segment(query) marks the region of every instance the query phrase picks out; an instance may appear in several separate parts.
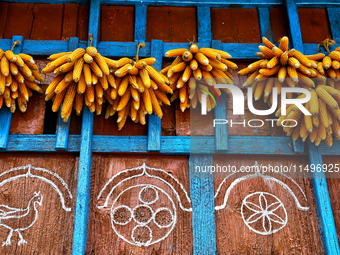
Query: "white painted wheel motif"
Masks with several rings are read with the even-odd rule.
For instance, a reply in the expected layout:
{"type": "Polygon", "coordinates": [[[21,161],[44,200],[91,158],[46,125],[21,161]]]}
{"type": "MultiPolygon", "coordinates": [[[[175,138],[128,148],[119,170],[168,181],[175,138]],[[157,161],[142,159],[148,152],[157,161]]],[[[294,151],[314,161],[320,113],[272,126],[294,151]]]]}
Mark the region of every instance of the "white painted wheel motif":
{"type": "Polygon", "coordinates": [[[149,246],[164,240],[171,233],[175,226],[177,216],[176,207],[171,197],[163,190],[156,186],[148,184],[141,184],[129,187],[121,192],[116,198],[112,204],[110,216],[113,230],[123,240],[133,245],[142,246],[149,246]],[[124,199],[124,196],[133,196],[133,194],[139,194],[137,201],[131,199],[130,204],[121,205],[128,200],[124,199]],[[164,204],[169,205],[164,208],[164,204]]]}
{"type": "Polygon", "coordinates": [[[265,235],[269,235],[277,232],[286,226],[288,219],[287,213],[283,203],[274,195],[266,192],[256,192],[246,196],[242,202],[241,208],[241,212],[243,220],[249,229],[258,234],[265,235]]]}

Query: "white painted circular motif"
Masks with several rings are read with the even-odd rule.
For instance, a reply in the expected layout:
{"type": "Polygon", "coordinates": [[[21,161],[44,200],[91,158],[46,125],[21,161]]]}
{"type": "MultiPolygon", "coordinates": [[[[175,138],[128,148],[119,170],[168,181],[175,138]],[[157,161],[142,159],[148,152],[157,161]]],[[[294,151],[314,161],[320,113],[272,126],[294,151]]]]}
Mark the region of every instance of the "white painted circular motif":
{"type": "Polygon", "coordinates": [[[243,220],[249,229],[258,234],[265,235],[269,235],[277,232],[287,225],[288,219],[287,213],[283,203],[275,195],[265,192],[256,192],[246,196],[242,202],[241,208],[241,212],[243,220]]]}
{"type": "Polygon", "coordinates": [[[140,184],[126,188],[120,193],[112,203],[111,212],[111,224],[114,231],[121,239],[133,245],[142,246],[149,246],[164,240],[171,233],[175,226],[177,217],[176,207],[171,197],[162,189],[156,186],[148,184],[140,184]],[[138,194],[137,200],[132,198],[138,194]]]}

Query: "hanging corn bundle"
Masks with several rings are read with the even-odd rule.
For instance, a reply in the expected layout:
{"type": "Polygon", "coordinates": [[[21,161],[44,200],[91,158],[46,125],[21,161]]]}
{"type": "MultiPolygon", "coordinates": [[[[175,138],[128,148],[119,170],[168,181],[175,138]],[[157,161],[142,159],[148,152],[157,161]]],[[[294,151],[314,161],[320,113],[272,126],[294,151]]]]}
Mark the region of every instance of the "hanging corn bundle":
{"type": "Polygon", "coordinates": [[[38,68],[33,59],[30,55],[19,53],[21,54],[16,55],[12,51],[16,44],[20,43],[20,41],[16,41],[13,46],[11,50],[4,51],[0,48],[0,63],[1,67],[0,78],[0,110],[4,104],[9,108],[12,113],[14,113],[16,109],[16,101],[20,112],[26,112],[29,99],[33,94],[32,90],[42,94],[43,90],[37,85],[36,80],[41,82],[45,81],[44,77],[39,73],[38,68]]]}
{"type": "Polygon", "coordinates": [[[188,107],[196,108],[197,102],[201,102],[202,98],[201,94],[209,94],[212,96],[207,98],[207,111],[209,111],[216,106],[216,101],[214,100],[212,95],[221,95],[221,91],[217,88],[215,88],[215,84],[233,84],[233,76],[228,70],[230,69],[235,70],[238,68],[236,64],[230,61],[231,55],[223,51],[210,48],[201,48],[200,50],[196,44],[191,44],[190,50],[183,48],[170,50],[165,53],[165,57],[176,57],[176,59],[168,66],[161,70],[161,73],[168,76],[170,83],[170,87],[174,92],[171,98],[171,102],[179,97],[180,101],[180,109],[184,112],[188,107]]]}
{"type": "Polygon", "coordinates": [[[102,106],[106,96],[106,92],[109,87],[116,87],[114,76],[111,72],[115,66],[115,61],[105,57],[100,54],[95,47],[92,47],[92,36],[91,38],[91,45],[87,49],[79,48],[71,52],[64,52],[51,55],[48,59],[52,61],[41,71],[44,73],[49,73],[53,72],[57,76],[50,84],[46,90],[46,101],[53,99],[52,111],[57,112],[62,104],[61,112],[61,116],[66,123],[72,113],[72,106],[75,110],[77,115],[81,114],[84,104],[88,107],[90,111],[100,115],[102,111],[102,106]]]}
{"type": "Polygon", "coordinates": [[[160,118],[164,117],[161,107],[162,104],[171,105],[166,93],[173,93],[172,89],[168,86],[169,82],[168,78],[159,72],[152,66],[157,60],[153,57],[141,59],[139,60],[138,55],[139,47],[143,45],[139,43],[137,52],[136,61],[128,58],[122,58],[115,62],[115,66],[114,73],[116,77],[116,85],[107,91],[108,97],[108,101],[111,100],[112,102],[106,110],[105,118],[108,118],[117,112],[118,116],[118,129],[121,130],[125,124],[127,117],[130,116],[132,120],[136,123],[146,124],[146,114],[150,114],[155,113],[160,118]]]}
{"type": "MultiPolygon", "coordinates": [[[[337,48],[336,51],[331,52],[329,56],[325,56],[321,53],[307,57],[317,65],[317,72],[325,78],[327,77],[327,80],[316,79],[316,88],[311,90],[311,99],[305,105],[305,106],[313,116],[303,115],[299,109],[295,105],[291,105],[287,108],[287,112],[286,116],[281,116],[277,124],[280,125],[284,119],[290,119],[292,118],[298,120],[298,125],[294,128],[284,128],[288,135],[292,134],[293,140],[297,140],[300,135],[303,141],[309,136],[311,142],[314,142],[317,147],[323,139],[331,147],[333,143],[333,136],[339,140],[340,140],[340,111],[339,107],[340,97],[340,76],[339,74],[340,48],[337,48]]],[[[279,116],[279,110],[275,115],[279,116]]]]}
{"type": "MultiPolygon", "coordinates": [[[[276,87],[279,95],[282,87],[301,87],[307,89],[311,92],[311,100],[303,105],[312,115],[304,115],[296,105],[289,105],[286,109],[286,115],[281,115],[281,108],[276,111],[275,115],[278,117],[277,125],[282,126],[287,135],[296,140],[301,137],[303,142],[308,138],[318,146],[323,139],[330,147],[332,144],[332,132],[338,139],[340,134],[339,124],[340,114],[337,101],[339,101],[338,92],[336,88],[340,89],[337,84],[339,79],[337,76],[339,66],[336,53],[331,53],[333,58],[327,57],[322,53],[311,55],[304,55],[300,52],[293,49],[288,50],[288,37],[283,37],[278,48],[264,37],[263,42],[266,46],[259,46],[261,52],[256,54],[262,59],[253,63],[244,69],[240,70],[239,75],[247,75],[251,74],[243,86],[253,86],[254,99],[259,100],[262,96],[264,101],[271,107],[272,97],[272,88],[276,87]]],[[[286,94],[288,98],[305,98],[304,94],[290,94],[286,94]]]]}

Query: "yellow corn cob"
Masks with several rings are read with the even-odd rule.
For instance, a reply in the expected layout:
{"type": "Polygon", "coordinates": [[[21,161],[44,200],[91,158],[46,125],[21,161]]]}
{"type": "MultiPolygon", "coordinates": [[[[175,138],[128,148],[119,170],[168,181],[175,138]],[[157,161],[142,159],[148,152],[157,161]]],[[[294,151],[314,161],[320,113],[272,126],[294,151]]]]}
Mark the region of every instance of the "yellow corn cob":
{"type": "Polygon", "coordinates": [[[192,70],[196,70],[198,68],[198,64],[196,59],[192,59],[190,62],[190,67],[192,70]]]}
{"type": "Polygon", "coordinates": [[[318,136],[322,139],[320,140],[325,140],[327,135],[326,130],[326,128],[321,124],[320,126],[319,124],[318,131],[318,136]]]}
{"type": "Polygon", "coordinates": [[[27,102],[29,99],[29,95],[26,85],[23,83],[18,83],[18,89],[20,93],[25,99],[27,102]]]}
{"type": "Polygon", "coordinates": [[[131,64],[127,63],[129,64],[126,64],[118,69],[115,73],[116,76],[118,77],[122,77],[126,76],[129,72],[129,69],[132,67],[131,64]]]}
{"type": "Polygon", "coordinates": [[[206,66],[201,65],[200,67],[202,71],[210,72],[210,71],[214,68],[209,64],[206,66]]]}
{"type": "Polygon", "coordinates": [[[301,63],[298,69],[299,71],[306,75],[310,75],[311,73],[311,72],[308,67],[307,67],[302,64],[301,63]]]}
{"type": "MultiPolygon", "coordinates": [[[[26,113],[27,107],[27,103],[25,99],[22,95],[19,94],[17,99],[19,110],[24,113],[25,111],[26,113]]],[[[11,108],[13,107],[14,109],[11,109],[11,112],[14,112],[15,111],[15,101],[16,100],[12,99],[12,103],[11,108]]]]}
{"type": "Polygon", "coordinates": [[[9,74],[9,62],[5,56],[4,55],[1,59],[1,64],[0,62],[1,67],[1,71],[2,75],[7,77],[9,74]]]}
{"type": "Polygon", "coordinates": [[[264,59],[267,57],[261,52],[256,52],[256,56],[261,57],[259,58],[264,59]]]}
{"type": "Polygon", "coordinates": [[[40,81],[41,82],[45,82],[45,78],[40,74],[38,70],[32,70],[32,74],[36,80],[40,81]]]}
{"type": "Polygon", "coordinates": [[[332,128],[333,132],[335,135],[336,136],[340,136],[340,124],[338,120],[336,119],[333,120],[332,128]]]}
{"type": "Polygon", "coordinates": [[[93,60],[92,56],[87,53],[85,53],[83,57],[84,61],[89,64],[93,62],[93,60]]]}
{"type": "Polygon", "coordinates": [[[217,60],[210,59],[209,61],[209,65],[207,66],[211,65],[214,68],[219,69],[223,71],[229,70],[228,69],[227,65],[226,65],[223,63],[217,60]]]}
{"type": "Polygon", "coordinates": [[[294,57],[302,64],[308,67],[311,67],[311,63],[307,57],[300,52],[296,50],[295,50],[293,54],[294,57]]]}
{"type": "Polygon", "coordinates": [[[125,76],[122,80],[118,88],[118,95],[120,96],[124,95],[124,94],[126,91],[128,87],[129,83],[129,76],[125,76]]]}
{"type": "MultiPolygon", "coordinates": [[[[47,59],[51,60],[52,61],[53,61],[59,58],[60,57],[71,54],[73,52],[69,51],[71,52],[63,52],[50,55],[47,59]]],[[[20,54],[19,55],[20,57],[20,54]]]]}
{"type": "Polygon", "coordinates": [[[201,48],[200,50],[199,48],[199,53],[201,53],[207,57],[213,60],[221,60],[221,55],[219,54],[214,50],[210,48],[201,48]]]}
{"type": "Polygon", "coordinates": [[[322,99],[320,97],[319,99],[319,119],[321,120],[321,124],[326,128],[328,128],[329,124],[329,122],[328,118],[326,105],[322,99]]]}
{"type": "Polygon", "coordinates": [[[238,69],[237,63],[236,65],[234,62],[233,62],[222,58],[221,61],[223,64],[224,64],[230,69],[234,70],[238,69]]]}
{"type": "Polygon", "coordinates": [[[280,58],[283,53],[283,51],[279,48],[275,46],[272,48],[272,50],[273,54],[277,57],[280,58]]]}
{"type": "Polygon", "coordinates": [[[324,99],[323,100],[330,108],[337,109],[339,108],[338,104],[334,98],[324,89],[320,87],[317,87],[316,90],[316,92],[320,98],[324,99]]]}
{"type": "Polygon", "coordinates": [[[335,69],[339,69],[340,68],[340,64],[339,61],[335,60],[333,60],[331,64],[332,68],[335,69]]]}
{"type": "Polygon", "coordinates": [[[287,36],[285,36],[281,38],[279,47],[283,52],[288,51],[288,48],[289,40],[287,36]]]}
{"type": "Polygon", "coordinates": [[[91,85],[89,88],[88,86],[85,92],[87,98],[90,103],[93,103],[95,99],[95,90],[94,86],[96,85],[91,85]]]}
{"type": "Polygon", "coordinates": [[[269,41],[266,37],[262,37],[262,41],[266,47],[269,47],[267,48],[272,49],[274,46],[275,48],[275,45],[269,41]]]}
{"type": "Polygon", "coordinates": [[[101,87],[105,90],[107,90],[109,86],[109,84],[107,78],[109,76],[104,75],[104,76],[99,78],[101,87]]]}
{"type": "Polygon", "coordinates": [[[182,62],[176,65],[171,68],[171,71],[176,72],[180,72],[184,70],[188,65],[186,62],[182,62]]]}
{"type": "Polygon", "coordinates": [[[138,85],[137,81],[136,76],[134,76],[130,75],[129,78],[129,84],[136,89],[138,89],[138,85]]]}
{"type": "Polygon", "coordinates": [[[10,98],[11,94],[10,89],[9,87],[5,87],[5,90],[3,94],[4,99],[6,99],[10,98]]]}
{"type": "Polygon", "coordinates": [[[281,66],[277,65],[276,66],[270,69],[261,69],[260,68],[259,73],[265,76],[270,76],[274,75],[279,72],[280,67],[281,66]]]}
{"type": "Polygon", "coordinates": [[[10,50],[6,50],[8,51],[4,52],[4,54],[8,60],[12,62],[16,62],[17,58],[16,55],[10,50]]]}
{"type": "Polygon", "coordinates": [[[167,105],[170,105],[170,102],[168,98],[165,93],[161,90],[154,90],[154,92],[157,98],[163,103],[167,105]]]}
{"type": "MultiPolygon", "coordinates": [[[[232,57],[228,52],[216,49],[211,49],[211,50],[216,52],[216,53],[220,55],[221,58],[227,59],[231,59],[232,57]]],[[[220,59],[217,60],[221,61],[220,59]]]]}
{"type": "Polygon", "coordinates": [[[326,70],[327,73],[330,78],[336,78],[336,74],[334,70],[331,68],[330,68],[326,70]]]}
{"type": "Polygon", "coordinates": [[[188,62],[192,60],[193,58],[193,54],[189,51],[188,50],[186,51],[182,54],[182,57],[183,61],[188,62]]]}
{"type": "Polygon", "coordinates": [[[15,63],[11,62],[10,63],[9,67],[10,69],[10,73],[11,71],[12,75],[17,75],[18,73],[18,69],[15,63]]]}
{"type": "Polygon", "coordinates": [[[84,60],[83,58],[79,58],[76,62],[74,66],[73,75],[73,81],[77,83],[80,79],[80,78],[84,64],[84,60]]]}
{"type": "Polygon", "coordinates": [[[82,94],[84,93],[86,89],[86,85],[85,78],[83,73],[82,71],[77,87],[77,92],[78,94],[82,94]]]}
{"type": "Polygon", "coordinates": [[[182,56],[178,56],[170,65],[162,69],[161,72],[162,74],[166,74],[170,68],[171,71],[171,67],[172,67],[183,61],[181,57],[182,56]]]}
{"type": "Polygon", "coordinates": [[[324,69],[327,69],[331,67],[331,64],[332,60],[330,56],[325,56],[327,57],[324,57],[322,61],[324,69]]]}
{"type": "Polygon", "coordinates": [[[93,72],[92,74],[92,84],[94,85],[98,83],[98,78],[93,72]]]}
{"type": "Polygon", "coordinates": [[[116,85],[114,76],[111,74],[106,77],[108,82],[111,87],[116,88],[116,85]]]}
{"type": "Polygon", "coordinates": [[[193,71],[193,76],[194,74],[195,79],[200,80],[202,79],[202,73],[200,68],[197,68],[197,69],[193,71]]]}
{"type": "Polygon", "coordinates": [[[156,115],[161,119],[163,116],[163,114],[157,98],[154,92],[154,90],[150,89],[148,89],[149,92],[152,105],[152,107],[156,115]]]}
{"type": "Polygon", "coordinates": [[[88,47],[87,46],[86,51],[89,55],[94,57],[97,53],[97,49],[94,47],[88,47]]]}
{"type": "Polygon", "coordinates": [[[186,51],[188,50],[184,48],[180,48],[182,49],[176,49],[170,50],[165,53],[165,57],[169,57],[180,56],[186,51]]]}
{"type": "Polygon", "coordinates": [[[245,68],[244,68],[239,71],[238,72],[239,77],[240,76],[244,76],[249,74],[253,72],[252,70],[247,67],[245,68]]]}
{"type": "Polygon", "coordinates": [[[263,92],[264,88],[266,84],[266,80],[261,80],[263,81],[260,81],[257,85],[256,89],[254,93],[254,97],[255,101],[259,100],[260,99],[263,92]]]}
{"type": "Polygon", "coordinates": [[[195,54],[195,58],[199,63],[203,65],[207,65],[209,64],[209,60],[208,59],[205,55],[200,52],[199,52],[195,54]]]}
{"type": "Polygon", "coordinates": [[[287,73],[287,68],[284,66],[280,67],[280,68],[278,72],[278,79],[280,83],[283,83],[286,77],[287,73]]]}
{"type": "Polygon", "coordinates": [[[280,62],[282,66],[286,66],[288,63],[289,55],[288,57],[288,53],[287,51],[283,53],[280,58],[280,62]]]}
{"type": "Polygon", "coordinates": [[[297,72],[299,81],[300,81],[300,85],[302,86],[304,84],[308,86],[308,89],[314,87],[315,87],[314,81],[308,77],[304,75],[299,72],[297,72]]]}
{"type": "Polygon", "coordinates": [[[306,55],[306,57],[310,60],[320,60],[324,58],[325,56],[326,55],[322,53],[319,53],[311,55],[306,55]]]}
{"type": "Polygon", "coordinates": [[[195,44],[191,44],[190,48],[190,52],[193,54],[197,53],[199,49],[198,50],[198,46],[195,44]]]}
{"type": "Polygon", "coordinates": [[[69,72],[68,72],[65,77],[65,79],[64,77],[65,82],[69,82],[72,81],[73,77],[73,70],[69,72]]]}
{"type": "Polygon", "coordinates": [[[98,82],[96,85],[95,83],[95,89],[96,97],[98,98],[102,98],[103,96],[104,91],[102,87],[98,82]]]}
{"type": "Polygon", "coordinates": [[[183,73],[182,78],[183,82],[187,82],[189,79],[191,75],[192,71],[192,70],[189,65],[188,65],[183,73]]]}
{"type": "Polygon", "coordinates": [[[146,65],[151,65],[155,64],[156,60],[156,58],[151,57],[149,58],[145,58],[140,60],[135,63],[135,67],[139,69],[142,69],[143,67],[143,63],[148,64],[146,65]]]}
{"type": "Polygon", "coordinates": [[[29,81],[25,80],[25,85],[29,88],[41,94],[43,94],[44,93],[42,89],[34,82],[29,81]]]}
{"type": "Polygon", "coordinates": [[[260,45],[259,47],[260,51],[264,54],[267,59],[270,59],[274,57],[275,56],[272,52],[271,49],[268,48],[268,47],[260,45]]]}
{"type": "Polygon", "coordinates": [[[67,57],[67,62],[74,62],[80,58],[84,56],[85,52],[85,49],[81,48],[79,48],[75,50],[67,57]]]}
{"type": "Polygon", "coordinates": [[[62,73],[65,73],[70,71],[74,69],[74,66],[75,62],[69,62],[71,63],[66,63],[62,65],[59,67],[59,71],[62,73]]]}
{"type": "Polygon", "coordinates": [[[147,88],[145,88],[145,89],[142,96],[143,96],[143,102],[145,106],[145,108],[148,114],[152,114],[153,109],[150,95],[150,90],[147,88]]]}
{"type": "Polygon", "coordinates": [[[325,73],[324,70],[323,66],[323,62],[319,62],[317,66],[317,69],[320,74],[324,74],[325,73]]]}
{"type": "Polygon", "coordinates": [[[149,74],[147,70],[146,69],[142,69],[141,71],[140,69],[139,75],[140,73],[140,77],[145,87],[149,88],[151,86],[151,82],[149,74]]]}
{"type": "Polygon", "coordinates": [[[266,85],[264,89],[264,102],[266,103],[270,94],[272,90],[272,88],[274,84],[274,79],[270,78],[272,79],[267,79],[266,85]]]}
{"type": "Polygon", "coordinates": [[[119,68],[125,66],[125,65],[133,63],[134,62],[130,59],[125,57],[126,58],[122,58],[117,61],[116,62],[116,68],[119,68]]]}
{"type": "MultiPolygon", "coordinates": [[[[74,101],[76,93],[76,84],[74,83],[72,83],[68,88],[64,98],[63,104],[61,112],[61,117],[64,118],[65,118],[69,111],[72,110],[73,101],[74,101]]],[[[67,121],[68,117],[66,120],[67,121]]]]}
{"type": "Polygon", "coordinates": [[[340,52],[338,51],[332,51],[329,55],[330,58],[335,60],[340,61],[340,52]]]}
{"type": "Polygon", "coordinates": [[[89,64],[84,64],[83,66],[83,70],[84,76],[87,86],[91,86],[92,82],[92,77],[91,70],[89,64]]]}
{"type": "Polygon", "coordinates": [[[59,83],[56,87],[54,92],[57,94],[61,93],[64,89],[65,90],[72,81],[72,79],[70,79],[67,83],[64,78],[63,80],[59,82],[59,83]]]}
{"type": "Polygon", "coordinates": [[[12,76],[10,75],[8,75],[5,80],[5,86],[10,86],[12,82],[12,76]]]}
{"type": "MultiPolygon", "coordinates": [[[[84,96],[82,94],[78,94],[77,92],[75,99],[75,104],[74,108],[76,112],[77,116],[80,116],[83,106],[84,102],[84,96]]],[[[79,87],[79,84],[78,85],[79,87]]]]}
{"type": "Polygon", "coordinates": [[[133,66],[131,66],[129,70],[129,74],[134,75],[132,76],[137,76],[139,73],[139,69],[137,67],[133,66]]]}
{"type": "Polygon", "coordinates": [[[15,76],[14,77],[19,83],[23,83],[24,82],[24,78],[20,72],[15,76]]]}
{"type": "Polygon", "coordinates": [[[24,66],[24,62],[19,55],[16,55],[17,60],[16,61],[15,63],[20,67],[22,68],[24,66]]]}
{"type": "Polygon", "coordinates": [[[309,102],[310,112],[312,115],[314,117],[318,116],[319,112],[319,108],[318,97],[317,93],[313,90],[309,92],[311,93],[311,98],[309,102]]]}
{"type": "MultiPolygon", "coordinates": [[[[313,132],[313,126],[312,115],[304,115],[304,120],[306,127],[306,128],[310,134],[311,133],[313,132]]],[[[309,103],[308,101],[305,106],[305,108],[308,109],[306,110],[310,112],[309,103]]]]}
{"type": "Polygon", "coordinates": [[[159,83],[165,83],[166,81],[164,79],[162,74],[160,73],[155,69],[150,66],[146,65],[144,67],[147,71],[150,77],[155,81],[159,83]]]}
{"type": "Polygon", "coordinates": [[[288,62],[289,65],[296,68],[299,68],[300,64],[300,62],[294,57],[289,57],[288,62]]]}
{"type": "Polygon", "coordinates": [[[92,72],[98,77],[102,77],[103,75],[103,73],[101,69],[96,62],[91,62],[93,63],[89,64],[92,72]]]}
{"type": "Polygon", "coordinates": [[[105,75],[109,75],[110,73],[108,66],[105,60],[101,55],[102,54],[98,53],[93,57],[94,59],[97,63],[102,71],[105,75]]]}
{"type": "Polygon", "coordinates": [[[18,90],[14,91],[15,92],[11,91],[11,97],[14,99],[18,98],[19,94],[18,90]]]}

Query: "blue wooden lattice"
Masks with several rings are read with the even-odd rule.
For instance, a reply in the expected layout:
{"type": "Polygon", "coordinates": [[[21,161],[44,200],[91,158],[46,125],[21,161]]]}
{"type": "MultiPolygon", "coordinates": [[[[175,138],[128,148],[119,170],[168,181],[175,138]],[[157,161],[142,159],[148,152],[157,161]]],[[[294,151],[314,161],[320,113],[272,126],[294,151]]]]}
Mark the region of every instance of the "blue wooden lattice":
{"type": "MultiPolygon", "coordinates": [[[[227,51],[236,59],[253,59],[259,44],[239,43],[222,43],[218,41],[212,41],[210,13],[210,7],[227,8],[258,8],[261,35],[273,40],[273,34],[270,26],[269,13],[269,8],[281,5],[285,5],[287,9],[290,32],[291,46],[307,54],[314,54],[317,44],[304,44],[302,40],[297,11],[297,7],[327,8],[333,38],[340,40],[340,2],[336,0],[315,0],[311,1],[301,0],[253,0],[218,0],[214,1],[198,0],[181,1],[177,0],[147,0],[143,1],[129,0],[122,1],[112,0],[59,0],[58,3],[67,3],[90,4],[90,12],[89,31],[94,37],[93,43],[102,55],[118,57],[126,56],[131,57],[136,55],[137,44],[146,41],[147,5],[197,6],[198,34],[198,46],[218,48],[227,51]],[[98,37],[100,9],[101,4],[114,5],[135,5],[135,42],[100,42],[98,37]]],[[[7,107],[3,107],[0,112],[0,151],[6,152],[21,151],[44,152],[54,152],[60,150],[80,153],[73,249],[73,254],[84,254],[86,249],[87,227],[89,215],[90,183],[92,152],[127,153],[146,153],[150,151],[157,151],[164,154],[190,155],[190,136],[161,136],[161,120],[155,115],[149,116],[148,127],[148,136],[107,136],[93,135],[93,114],[86,108],[83,113],[81,135],[69,135],[69,122],[64,124],[59,117],[56,135],[9,135],[11,119],[11,114],[7,107]]],[[[322,155],[338,155],[340,151],[340,141],[335,141],[332,149],[323,144],[316,148],[313,143],[308,142],[308,151],[304,151],[304,144],[300,141],[292,142],[290,138],[282,137],[276,137],[228,136],[227,127],[217,127],[214,137],[203,136],[198,138],[198,144],[202,144],[202,155],[191,155],[190,160],[190,192],[193,203],[193,222],[194,250],[195,254],[211,254],[216,253],[216,233],[213,192],[214,188],[212,180],[199,178],[194,174],[193,165],[212,162],[212,155],[217,152],[223,152],[229,154],[278,155],[308,155],[310,164],[322,164],[322,155]]],[[[339,254],[339,248],[326,180],[324,174],[312,174],[312,180],[319,220],[319,227],[323,245],[327,254],[339,254]]],[[[13,36],[13,39],[0,39],[0,48],[6,50],[11,48],[13,41],[19,40],[22,42],[13,49],[15,53],[21,52],[33,55],[48,55],[58,52],[72,50],[78,47],[86,48],[90,42],[72,38],[68,41],[49,41],[25,40],[20,36],[13,36]]],[[[153,40],[140,50],[140,57],[153,56],[157,58],[156,68],[161,69],[162,57],[168,49],[189,47],[188,43],[164,43],[159,40],[153,40]]],[[[227,119],[227,115],[225,107],[217,106],[215,110],[215,118],[227,119]]],[[[51,0],[7,0],[11,2],[32,3],[56,3],[51,0]]],[[[339,45],[331,46],[332,50],[339,45]]],[[[225,106],[225,96],[223,102],[225,106]]]]}

